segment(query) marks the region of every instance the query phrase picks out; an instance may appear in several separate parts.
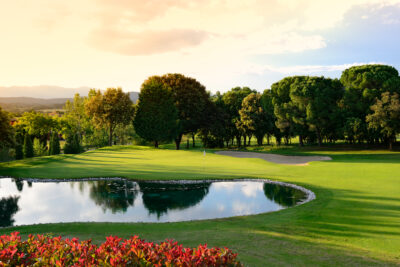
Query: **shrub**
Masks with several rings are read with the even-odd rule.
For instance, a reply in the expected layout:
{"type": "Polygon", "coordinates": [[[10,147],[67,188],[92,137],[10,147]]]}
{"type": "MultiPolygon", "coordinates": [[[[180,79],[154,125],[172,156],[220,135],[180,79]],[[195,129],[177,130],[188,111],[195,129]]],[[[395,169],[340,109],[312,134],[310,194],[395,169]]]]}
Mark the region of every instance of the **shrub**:
{"type": "Polygon", "coordinates": [[[23,159],[23,148],[21,144],[19,143],[17,143],[15,147],[15,159],[18,160],[23,159]]]}
{"type": "Polygon", "coordinates": [[[159,244],[144,241],[136,236],[130,238],[123,241],[121,238],[111,236],[107,238],[105,242],[99,246],[92,244],[91,240],[83,241],[79,242],[78,238],[66,239],[41,235],[34,236],[30,235],[26,241],[21,241],[18,231],[7,235],[0,236],[0,266],[14,266],[18,265],[29,266],[33,265],[44,266],[145,266],[243,266],[237,259],[237,254],[226,248],[207,248],[207,245],[200,245],[196,248],[185,248],[175,242],[168,240],[159,244]]]}
{"type": "Polygon", "coordinates": [[[45,155],[46,151],[46,147],[45,145],[41,143],[39,139],[35,138],[33,144],[34,155],[37,156],[41,156],[45,155]]]}
{"type": "Polygon", "coordinates": [[[78,134],[70,134],[72,135],[68,135],[64,148],[64,154],[77,154],[81,152],[82,152],[82,148],[80,144],[80,140],[78,134]]]}

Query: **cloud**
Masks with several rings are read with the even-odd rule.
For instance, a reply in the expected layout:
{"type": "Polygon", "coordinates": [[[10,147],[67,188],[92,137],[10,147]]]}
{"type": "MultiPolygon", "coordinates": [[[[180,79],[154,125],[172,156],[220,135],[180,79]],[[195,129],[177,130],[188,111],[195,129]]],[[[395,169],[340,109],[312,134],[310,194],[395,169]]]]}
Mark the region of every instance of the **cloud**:
{"type": "Polygon", "coordinates": [[[356,63],[345,64],[333,65],[304,65],[290,66],[278,67],[267,65],[256,65],[254,64],[249,66],[242,72],[248,74],[253,74],[262,75],[269,72],[273,72],[287,75],[302,74],[309,74],[316,73],[331,72],[342,71],[353,66],[356,66],[368,64],[384,64],[386,63],[376,62],[360,63],[356,62],[356,63]]]}
{"type": "Polygon", "coordinates": [[[178,51],[184,48],[195,46],[200,44],[210,36],[207,32],[187,29],[173,29],[161,31],[152,30],[143,32],[123,32],[112,29],[102,29],[93,32],[90,37],[89,42],[94,46],[101,49],[127,55],[135,56],[138,55],[147,55],[163,53],[174,51],[178,51]]]}

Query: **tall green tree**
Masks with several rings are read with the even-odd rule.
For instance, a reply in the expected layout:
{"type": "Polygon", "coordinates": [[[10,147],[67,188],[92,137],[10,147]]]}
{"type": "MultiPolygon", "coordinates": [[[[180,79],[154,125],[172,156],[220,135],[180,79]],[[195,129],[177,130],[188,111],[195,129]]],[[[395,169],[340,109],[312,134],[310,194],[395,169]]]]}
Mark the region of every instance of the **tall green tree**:
{"type": "Polygon", "coordinates": [[[170,141],[174,139],[179,131],[178,117],[178,113],[171,90],[165,86],[162,82],[151,77],[142,84],[141,89],[136,107],[135,117],[133,122],[136,133],[141,137],[148,141],[153,142],[156,149],[161,141],[170,141]]]}
{"type": "Polygon", "coordinates": [[[277,127],[285,138],[286,145],[289,141],[290,137],[298,135],[299,137],[299,142],[302,147],[303,141],[307,136],[309,132],[309,127],[306,122],[306,115],[304,111],[299,110],[297,106],[293,103],[291,96],[291,86],[296,82],[301,82],[307,78],[307,76],[294,76],[290,77],[287,77],[271,85],[271,89],[272,101],[274,108],[274,113],[276,117],[275,123],[277,127]]]}
{"type": "Polygon", "coordinates": [[[270,138],[273,134],[277,140],[281,135],[279,129],[275,126],[276,121],[276,117],[274,114],[274,107],[272,101],[272,93],[270,89],[265,89],[261,97],[261,105],[265,113],[267,125],[266,123],[265,127],[266,125],[267,143],[269,146],[270,142],[270,138]]]}
{"type": "Polygon", "coordinates": [[[239,112],[240,118],[241,123],[245,126],[245,130],[247,135],[256,135],[258,145],[262,145],[263,139],[268,130],[269,123],[267,120],[267,115],[265,111],[262,106],[261,99],[261,94],[257,93],[251,93],[243,99],[242,106],[239,112]]]}
{"type": "Polygon", "coordinates": [[[11,147],[13,146],[15,141],[13,128],[10,123],[10,117],[8,113],[2,110],[1,106],[0,108],[0,149],[2,148],[11,147]]]}
{"type": "Polygon", "coordinates": [[[367,115],[367,120],[369,127],[380,131],[380,132],[387,140],[389,144],[389,149],[392,150],[393,148],[393,144],[396,140],[396,135],[400,133],[400,101],[399,94],[395,93],[392,94],[388,92],[384,92],[386,93],[382,93],[381,98],[376,100],[375,104],[371,106],[372,114],[367,115]]]}
{"type": "Polygon", "coordinates": [[[56,155],[60,154],[60,145],[59,136],[57,132],[53,132],[51,136],[49,150],[49,155],[56,155]]]}
{"type": "Polygon", "coordinates": [[[236,126],[240,126],[240,116],[239,111],[242,107],[243,99],[247,96],[252,93],[256,93],[256,91],[251,89],[248,87],[236,87],[223,94],[222,99],[225,105],[227,114],[228,114],[230,122],[228,129],[231,133],[230,134],[236,138],[238,146],[241,146],[241,138],[243,135],[243,131],[236,126]]]}
{"type": "Polygon", "coordinates": [[[132,101],[131,101],[128,93],[124,93],[121,88],[109,88],[102,94],[99,89],[95,94],[95,95],[90,98],[85,105],[85,110],[88,116],[91,117],[93,122],[97,128],[107,128],[109,135],[108,145],[112,146],[113,142],[113,132],[116,126],[120,124],[125,125],[131,123],[134,113],[134,109],[132,101]]]}
{"type": "Polygon", "coordinates": [[[377,129],[369,127],[366,121],[366,116],[372,113],[371,106],[375,104],[375,99],[380,97],[383,92],[400,93],[400,80],[398,71],[394,67],[385,65],[372,64],[370,65],[354,66],[343,71],[340,80],[345,88],[344,96],[341,104],[346,122],[345,126],[347,138],[351,141],[356,138],[360,142],[366,140],[372,142],[382,137],[382,133],[377,129]]]}
{"type": "Polygon", "coordinates": [[[323,137],[329,136],[337,128],[341,127],[340,112],[338,104],[343,95],[343,87],[339,80],[320,77],[311,77],[307,76],[301,79],[295,79],[290,88],[290,97],[294,107],[298,112],[293,112],[291,114],[293,121],[303,125],[303,120],[310,128],[310,130],[315,132],[317,136],[319,146],[321,146],[323,137]]]}
{"type": "Polygon", "coordinates": [[[31,136],[28,135],[30,134],[26,134],[24,138],[24,142],[23,149],[24,158],[32,158],[34,155],[33,143],[32,142],[31,136]]]}
{"type": "Polygon", "coordinates": [[[41,142],[43,146],[46,146],[48,137],[51,132],[59,129],[59,125],[57,120],[49,116],[35,111],[30,112],[25,112],[18,120],[16,127],[23,128],[25,133],[27,133],[31,136],[38,138],[41,142]]]}
{"type": "Polygon", "coordinates": [[[189,77],[176,73],[174,74],[168,74],[161,76],[153,76],[149,78],[149,81],[153,79],[162,82],[172,93],[174,100],[174,102],[178,112],[179,124],[179,130],[176,135],[175,139],[176,149],[179,149],[183,134],[191,134],[193,138],[193,146],[195,140],[194,135],[203,124],[204,120],[204,114],[209,98],[209,97],[204,86],[194,78],[189,77]]]}

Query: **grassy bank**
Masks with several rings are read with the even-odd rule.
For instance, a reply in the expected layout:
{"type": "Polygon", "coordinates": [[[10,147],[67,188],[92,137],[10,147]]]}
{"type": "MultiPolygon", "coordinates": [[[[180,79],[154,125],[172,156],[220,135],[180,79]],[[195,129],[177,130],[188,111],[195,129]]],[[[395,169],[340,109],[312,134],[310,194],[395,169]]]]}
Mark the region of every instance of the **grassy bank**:
{"type": "Polygon", "coordinates": [[[102,241],[105,235],[113,234],[125,237],[136,234],[145,239],[157,241],[173,238],[187,246],[195,246],[201,243],[207,243],[212,246],[226,246],[239,253],[240,259],[249,266],[283,265],[395,265],[400,263],[400,153],[377,150],[349,151],[339,149],[315,150],[308,148],[304,150],[294,149],[274,150],[273,153],[296,154],[322,154],[331,156],[334,160],[323,162],[314,162],[307,166],[291,166],[269,163],[260,159],[243,159],[216,155],[209,151],[204,158],[202,151],[177,151],[164,149],[156,150],[144,147],[114,147],[92,151],[79,155],[65,155],[37,158],[0,164],[0,176],[47,178],[109,177],[124,177],[136,179],[181,179],[261,177],[290,182],[301,185],[314,191],[318,198],[307,204],[273,213],[224,219],[177,223],[152,224],[98,223],[73,223],[26,226],[4,229],[0,229],[0,233],[7,233],[17,230],[24,234],[50,232],[69,237],[92,238],[96,241],[102,241]]]}

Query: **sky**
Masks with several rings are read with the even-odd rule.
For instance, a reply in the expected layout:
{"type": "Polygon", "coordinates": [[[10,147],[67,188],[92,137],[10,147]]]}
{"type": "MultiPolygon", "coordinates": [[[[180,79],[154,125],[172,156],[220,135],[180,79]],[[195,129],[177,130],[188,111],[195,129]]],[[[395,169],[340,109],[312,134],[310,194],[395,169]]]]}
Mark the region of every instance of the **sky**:
{"type": "Polygon", "coordinates": [[[70,97],[83,88],[96,88],[121,87],[125,91],[139,91],[141,83],[149,76],[170,73],[181,73],[196,79],[212,92],[225,92],[236,86],[248,86],[259,91],[269,88],[271,84],[287,76],[296,75],[308,75],[338,78],[343,70],[354,65],[374,63],[389,64],[400,70],[400,0],[244,0],[71,0],[67,1],[51,0],[0,0],[0,96],[70,97]]]}

